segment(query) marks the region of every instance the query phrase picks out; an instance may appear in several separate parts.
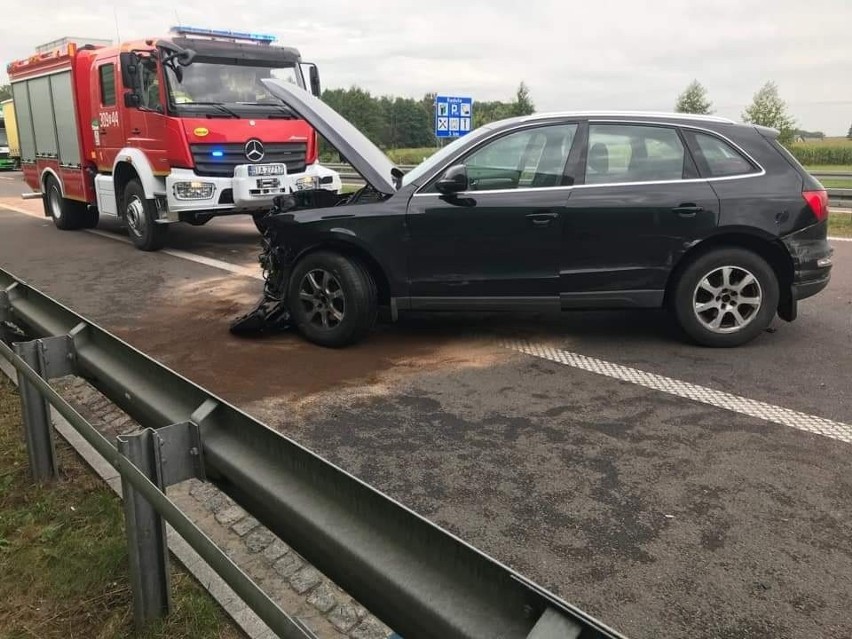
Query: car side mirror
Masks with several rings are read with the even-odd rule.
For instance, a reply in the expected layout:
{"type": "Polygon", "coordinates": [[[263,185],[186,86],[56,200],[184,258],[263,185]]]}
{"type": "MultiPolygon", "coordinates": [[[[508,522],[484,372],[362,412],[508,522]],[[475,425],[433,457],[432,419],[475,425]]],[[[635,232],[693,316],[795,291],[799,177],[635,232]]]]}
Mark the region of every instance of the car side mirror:
{"type": "Polygon", "coordinates": [[[443,194],[448,195],[459,193],[465,191],[469,188],[469,184],[466,167],[463,165],[456,165],[447,169],[440,179],[436,182],[435,186],[438,191],[443,194]]]}

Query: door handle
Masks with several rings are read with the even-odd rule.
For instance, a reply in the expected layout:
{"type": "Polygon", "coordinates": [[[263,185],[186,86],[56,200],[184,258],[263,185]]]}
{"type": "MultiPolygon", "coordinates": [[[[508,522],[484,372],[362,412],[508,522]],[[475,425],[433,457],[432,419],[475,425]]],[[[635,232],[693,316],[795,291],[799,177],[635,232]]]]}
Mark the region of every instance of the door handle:
{"type": "Polygon", "coordinates": [[[696,214],[704,211],[704,208],[695,204],[691,203],[684,203],[672,209],[674,213],[682,217],[694,217],[696,214]]]}
{"type": "Polygon", "coordinates": [[[552,221],[558,217],[558,214],[553,212],[537,212],[526,215],[526,218],[531,221],[532,224],[536,226],[548,226],[552,221]]]}
{"type": "Polygon", "coordinates": [[[131,129],[131,134],[136,135],[141,134],[141,129],[133,127],[135,128],[131,129]]]}

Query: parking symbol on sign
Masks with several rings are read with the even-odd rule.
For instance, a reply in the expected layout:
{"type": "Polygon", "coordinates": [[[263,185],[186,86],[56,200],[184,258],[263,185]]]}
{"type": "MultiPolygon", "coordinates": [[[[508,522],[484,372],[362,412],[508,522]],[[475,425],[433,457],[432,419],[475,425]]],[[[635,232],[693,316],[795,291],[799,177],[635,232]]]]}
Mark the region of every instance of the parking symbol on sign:
{"type": "Polygon", "coordinates": [[[459,105],[454,103],[450,105],[450,111],[452,115],[458,115],[458,113],[459,105]]]}
{"type": "Polygon", "coordinates": [[[445,117],[438,117],[437,124],[437,129],[440,131],[444,131],[448,130],[448,119],[445,117]]]}

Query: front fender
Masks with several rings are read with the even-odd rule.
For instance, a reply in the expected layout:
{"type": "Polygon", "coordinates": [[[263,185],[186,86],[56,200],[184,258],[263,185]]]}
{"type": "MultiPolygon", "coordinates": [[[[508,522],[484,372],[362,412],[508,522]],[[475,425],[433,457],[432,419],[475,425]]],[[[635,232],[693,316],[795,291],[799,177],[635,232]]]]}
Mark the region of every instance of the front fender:
{"type": "Polygon", "coordinates": [[[157,196],[163,196],[166,194],[165,181],[165,174],[157,174],[151,164],[148,158],[143,151],[137,148],[123,148],[118,153],[114,162],[113,169],[113,175],[117,175],[117,169],[120,164],[127,164],[132,167],[142,183],[146,198],[153,199],[157,196]]]}

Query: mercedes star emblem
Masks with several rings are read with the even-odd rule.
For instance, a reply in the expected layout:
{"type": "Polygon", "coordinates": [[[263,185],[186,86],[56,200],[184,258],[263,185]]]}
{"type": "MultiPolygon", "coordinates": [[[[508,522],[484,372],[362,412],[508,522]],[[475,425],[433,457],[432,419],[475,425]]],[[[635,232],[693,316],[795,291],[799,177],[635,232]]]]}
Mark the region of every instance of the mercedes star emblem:
{"type": "Polygon", "coordinates": [[[259,162],[265,157],[265,151],[263,145],[260,140],[252,139],[245,144],[245,155],[248,160],[252,162],[259,162]]]}

